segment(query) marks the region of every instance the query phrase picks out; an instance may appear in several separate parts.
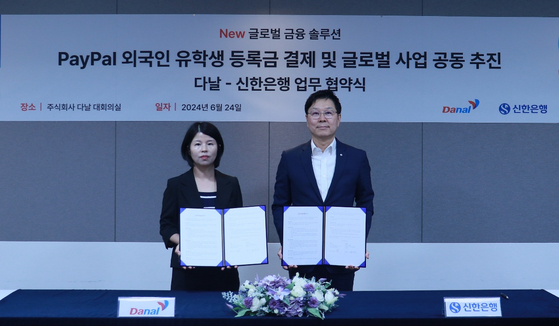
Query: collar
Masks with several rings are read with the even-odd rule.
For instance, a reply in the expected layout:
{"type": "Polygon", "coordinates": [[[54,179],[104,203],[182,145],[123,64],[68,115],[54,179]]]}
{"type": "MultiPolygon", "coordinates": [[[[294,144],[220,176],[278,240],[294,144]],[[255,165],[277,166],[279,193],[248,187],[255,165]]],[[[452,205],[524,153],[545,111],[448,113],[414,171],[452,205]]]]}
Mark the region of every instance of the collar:
{"type": "MultiPolygon", "coordinates": [[[[337,144],[336,138],[334,138],[334,139],[330,145],[325,149],[324,153],[330,151],[330,153],[334,153],[336,152],[337,144]]],[[[317,147],[312,139],[311,138],[310,144],[311,142],[311,149],[312,153],[315,153],[315,151],[319,151],[322,152],[320,148],[317,147]]]]}

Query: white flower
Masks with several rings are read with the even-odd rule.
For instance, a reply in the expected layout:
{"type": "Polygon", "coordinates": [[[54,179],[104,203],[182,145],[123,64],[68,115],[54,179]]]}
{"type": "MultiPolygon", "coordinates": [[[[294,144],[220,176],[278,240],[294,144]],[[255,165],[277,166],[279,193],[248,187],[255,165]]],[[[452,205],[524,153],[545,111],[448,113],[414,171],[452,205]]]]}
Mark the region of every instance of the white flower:
{"type": "Polygon", "coordinates": [[[291,295],[293,295],[295,297],[299,297],[304,296],[306,292],[305,291],[302,286],[296,285],[295,285],[291,291],[291,295]]]}
{"type": "Polygon", "coordinates": [[[316,298],[319,302],[323,302],[324,300],[324,295],[322,291],[318,290],[316,290],[313,294],[312,296],[316,298]]]}
{"type": "Polygon", "coordinates": [[[247,293],[247,296],[250,297],[256,297],[258,296],[258,292],[256,288],[250,288],[247,293]]]}
{"type": "Polygon", "coordinates": [[[244,282],[240,287],[240,291],[247,291],[251,289],[254,289],[255,287],[251,282],[247,280],[247,281],[244,282]]]}
{"type": "Polygon", "coordinates": [[[336,302],[338,298],[338,297],[335,296],[333,289],[330,289],[326,292],[325,297],[325,302],[329,305],[330,305],[336,302]]]}
{"type": "Polygon", "coordinates": [[[297,275],[293,278],[292,283],[293,283],[297,286],[304,287],[305,284],[307,284],[307,280],[298,276],[298,272],[297,275]]]}
{"type": "Polygon", "coordinates": [[[251,311],[255,312],[259,310],[261,306],[262,307],[265,303],[267,301],[263,298],[261,299],[253,298],[252,305],[250,309],[251,311]]]}

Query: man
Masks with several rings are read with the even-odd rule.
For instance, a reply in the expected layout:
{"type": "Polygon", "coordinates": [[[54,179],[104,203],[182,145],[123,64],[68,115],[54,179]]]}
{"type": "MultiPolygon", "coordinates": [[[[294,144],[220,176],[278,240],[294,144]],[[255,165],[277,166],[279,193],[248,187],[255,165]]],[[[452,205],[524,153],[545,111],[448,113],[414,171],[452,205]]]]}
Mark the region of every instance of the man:
{"type": "MultiPolygon", "coordinates": [[[[373,214],[373,192],[370,174],[370,166],[365,152],[338,141],[335,136],[341,120],[341,104],[337,96],[331,90],[320,90],[310,95],[305,104],[305,110],[307,126],[311,133],[311,141],[305,143],[282,153],[276,176],[274,199],[272,207],[275,225],[281,241],[283,241],[283,207],[292,205],[297,206],[337,206],[350,207],[354,206],[366,208],[366,234],[368,234],[373,214]]],[[[296,273],[307,278],[325,278],[332,281],[332,287],[342,291],[352,291],[353,287],[355,272],[360,267],[352,266],[341,266],[320,265],[316,266],[295,266],[283,267],[289,270],[289,274],[292,279],[296,273]]],[[[282,259],[282,248],[277,255],[282,259]]]]}

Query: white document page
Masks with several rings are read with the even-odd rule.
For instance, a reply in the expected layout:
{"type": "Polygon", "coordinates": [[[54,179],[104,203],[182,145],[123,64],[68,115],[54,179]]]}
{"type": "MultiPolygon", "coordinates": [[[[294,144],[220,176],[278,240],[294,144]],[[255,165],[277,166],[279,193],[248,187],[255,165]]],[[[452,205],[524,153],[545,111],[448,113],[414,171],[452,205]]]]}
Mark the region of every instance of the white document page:
{"type": "Polygon", "coordinates": [[[366,225],[366,214],[360,207],[329,207],[326,212],[325,233],[325,259],[328,264],[342,266],[359,266],[365,262],[366,244],[366,235],[365,231],[366,225]]]}
{"type": "Polygon", "coordinates": [[[283,261],[288,265],[314,265],[321,264],[323,245],[322,247],[323,227],[323,213],[319,207],[304,207],[291,206],[284,208],[283,245],[283,261]]]}
{"type": "Polygon", "coordinates": [[[188,266],[220,266],[223,257],[222,242],[222,233],[221,212],[215,209],[205,209],[187,208],[182,211],[180,215],[180,238],[181,264],[188,266]]]}
{"type": "Polygon", "coordinates": [[[233,208],[226,211],[224,215],[225,260],[232,266],[236,266],[267,263],[267,240],[266,215],[265,208],[259,206],[251,207],[233,208]]]}

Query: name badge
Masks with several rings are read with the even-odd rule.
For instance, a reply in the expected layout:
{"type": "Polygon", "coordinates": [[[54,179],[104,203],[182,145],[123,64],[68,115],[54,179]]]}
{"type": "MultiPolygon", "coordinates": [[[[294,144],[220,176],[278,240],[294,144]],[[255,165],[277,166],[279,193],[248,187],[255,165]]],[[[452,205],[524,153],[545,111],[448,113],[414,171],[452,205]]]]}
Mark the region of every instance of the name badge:
{"type": "Polygon", "coordinates": [[[175,317],[175,297],[118,297],[118,317],[175,317]]]}
{"type": "Polygon", "coordinates": [[[445,317],[502,317],[500,297],[490,297],[486,298],[444,298],[445,310],[445,317]]]}

